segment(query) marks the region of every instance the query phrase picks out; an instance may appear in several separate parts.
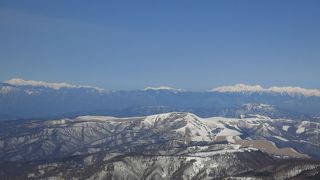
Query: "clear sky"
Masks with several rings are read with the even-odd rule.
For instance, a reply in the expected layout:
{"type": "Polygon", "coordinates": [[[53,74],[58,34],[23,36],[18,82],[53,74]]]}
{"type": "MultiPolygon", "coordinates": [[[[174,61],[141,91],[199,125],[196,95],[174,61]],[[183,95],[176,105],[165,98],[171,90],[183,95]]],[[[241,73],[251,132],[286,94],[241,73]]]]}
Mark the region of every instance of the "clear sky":
{"type": "Polygon", "coordinates": [[[15,77],[53,82],[68,82],[78,84],[87,84],[112,89],[140,89],[146,86],[155,86],[164,85],[193,90],[205,90],[221,85],[229,85],[237,83],[258,84],[265,86],[298,86],[320,88],[320,0],[273,0],[253,0],[215,1],[211,0],[191,1],[184,0],[176,1],[172,0],[124,1],[120,0],[110,1],[66,1],[0,0],[0,80],[3,81],[15,77]]]}

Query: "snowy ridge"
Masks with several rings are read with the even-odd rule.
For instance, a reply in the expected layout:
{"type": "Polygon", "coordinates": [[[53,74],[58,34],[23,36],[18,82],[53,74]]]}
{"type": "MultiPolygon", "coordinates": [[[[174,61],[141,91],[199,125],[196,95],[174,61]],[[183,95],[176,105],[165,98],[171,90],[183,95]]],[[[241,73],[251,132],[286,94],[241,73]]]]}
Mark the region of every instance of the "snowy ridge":
{"type": "Polygon", "coordinates": [[[265,90],[259,85],[251,85],[241,84],[237,84],[233,86],[223,86],[215,88],[209,91],[216,92],[224,92],[222,93],[229,92],[261,92],[265,90]]]}
{"type": "Polygon", "coordinates": [[[190,156],[195,157],[208,157],[216,155],[226,154],[230,153],[229,154],[237,152],[245,152],[258,151],[258,149],[250,147],[245,149],[244,148],[240,149],[241,145],[230,145],[230,149],[226,149],[214,151],[204,152],[199,152],[187,154],[190,156]]]}
{"type": "Polygon", "coordinates": [[[162,123],[170,124],[168,123],[177,124],[181,124],[175,129],[173,131],[185,137],[190,141],[205,141],[209,142],[213,140],[213,137],[218,136],[237,136],[241,134],[241,133],[235,130],[229,129],[221,123],[217,122],[213,122],[213,121],[209,123],[203,119],[191,113],[185,113],[174,112],[170,113],[167,113],[148,116],[144,118],[143,123],[146,127],[159,127],[162,123]],[[211,130],[216,128],[217,128],[221,131],[214,133],[211,130]]]}
{"type": "Polygon", "coordinates": [[[154,91],[163,90],[172,91],[179,92],[186,91],[184,89],[180,89],[167,86],[162,86],[158,87],[147,87],[143,89],[144,91],[151,90],[156,90],[154,91]]]}
{"type": "Polygon", "coordinates": [[[120,119],[122,118],[120,118],[109,116],[94,116],[88,115],[86,116],[80,116],[76,118],[76,120],[85,121],[103,121],[101,122],[106,121],[120,119]]]}
{"type": "Polygon", "coordinates": [[[58,90],[62,88],[91,88],[96,90],[100,92],[102,92],[106,90],[101,88],[91,86],[83,85],[74,85],[67,83],[64,82],[60,83],[52,83],[41,81],[27,80],[16,78],[15,78],[7,81],[4,82],[6,83],[15,86],[28,86],[41,87],[50,88],[56,90],[58,90]]]}
{"type": "Polygon", "coordinates": [[[274,93],[279,93],[283,94],[283,93],[291,95],[296,95],[300,94],[306,96],[320,96],[320,90],[318,89],[307,89],[299,87],[271,87],[267,90],[274,93]]]}
{"type": "Polygon", "coordinates": [[[320,90],[318,89],[309,89],[298,87],[290,87],[292,86],[284,87],[277,87],[263,88],[262,86],[258,85],[251,85],[241,84],[237,84],[233,86],[223,86],[215,88],[211,90],[208,91],[212,92],[231,93],[275,93],[286,94],[294,96],[294,95],[313,96],[320,96],[320,90]]]}

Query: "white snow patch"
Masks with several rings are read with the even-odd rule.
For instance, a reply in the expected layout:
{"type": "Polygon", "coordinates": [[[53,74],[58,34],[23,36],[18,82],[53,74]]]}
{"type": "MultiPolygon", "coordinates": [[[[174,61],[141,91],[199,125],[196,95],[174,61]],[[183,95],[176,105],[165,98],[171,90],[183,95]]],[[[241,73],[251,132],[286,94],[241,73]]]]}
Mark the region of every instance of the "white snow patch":
{"type": "Polygon", "coordinates": [[[78,120],[89,121],[87,120],[91,121],[89,120],[96,121],[107,121],[109,120],[122,119],[120,118],[109,116],[80,116],[78,117],[74,120],[78,120]]]}
{"type": "Polygon", "coordinates": [[[225,154],[238,152],[253,151],[257,151],[257,149],[255,148],[250,148],[252,147],[244,149],[237,148],[233,149],[221,150],[216,151],[204,152],[199,152],[187,154],[190,156],[201,157],[208,157],[221,154],[225,154]]]}
{"type": "Polygon", "coordinates": [[[296,131],[297,134],[301,134],[301,133],[305,132],[305,127],[303,125],[299,125],[296,131]]]}
{"type": "Polygon", "coordinates": [[[241,135],[241,133],[235,130],[231,129],[223,128],[225,129],[223,129],[217,134],[215,135],[218,136],[237,136],[241,135]]]}
{"type": "Polygon", "coordinates": [[[282,141],[288,142],[288,140],[279,136],[272,136],[282,141]]]}
{"type": "Polygon", "coordinates": [[[188,113],[188,115],[184,117],[184,121],[188,122],[187,123],[185,126],[175,130],[178,132],[185,135],[185,133],[189,130],[191,141],[211,141],[210,134],[211,134],[210,131],[211,131],[202,120],[202,119],[190,113],[188,113]]]}
{"type": "Polygon", "coordinates": [[[226,140],[230,143],[235,143],[235,139],[234,141],[233,136],[226,136],[226,140]]]}
{"type": "Polygon", "coordinates": [[[285,131],[289,131],[288,130],[290,127],[291,126],[285,125],[281,128],[285,131]]]}
{"type": "Polygon", "coordinates": [[[68,119],[58,119],[60,120],[47,121],[46,124],[51,125],[62,125],[67,123],[68,119]]]}
{"type": "Polygon", "coordinates": [[[162,113],[164,114],[159,114],[147,116],[145,118],[143,121],[144,124],[147,125],[153,125],[158,121],[160,121],[168,118],[172,113],[162,113]]]}

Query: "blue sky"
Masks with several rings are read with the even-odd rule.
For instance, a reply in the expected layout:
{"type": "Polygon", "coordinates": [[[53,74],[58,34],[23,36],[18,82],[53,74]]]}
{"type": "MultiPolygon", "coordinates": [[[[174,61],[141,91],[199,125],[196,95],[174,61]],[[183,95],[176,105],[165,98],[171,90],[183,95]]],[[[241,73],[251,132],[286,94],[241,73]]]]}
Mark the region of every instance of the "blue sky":
{"type": "Polygon", "coordinates": [[[69,82],[77,84],[88,84],[111,89],[139,89],[149,86],[157,86],[164,85],[193,90],[205,90],[221,85],[227,85],[239,83],[258,84],[265,86],[298,86],[320,88],[320,1],[269,0],[261,1],[230,1],[226,0],[216,1],[171,1],[97,1],[93,3],[89,1],[29,1],[1,0],[0,5],[0,80],[5,80],[16,77],[27,79],[40,80],[55,82],[69,82]]]}

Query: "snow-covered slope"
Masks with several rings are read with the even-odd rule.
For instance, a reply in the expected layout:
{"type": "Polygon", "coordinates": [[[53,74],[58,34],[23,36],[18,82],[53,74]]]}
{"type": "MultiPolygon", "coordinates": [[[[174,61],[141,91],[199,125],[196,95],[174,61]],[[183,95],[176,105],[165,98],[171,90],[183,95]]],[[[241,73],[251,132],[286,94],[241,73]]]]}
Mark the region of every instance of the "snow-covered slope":
{"type": "MultiPolygon", "coordinates": [[[[99,116],[84,116],[71,119],[63,119],[48,121],[38,121],[12,125],[11,123],[7,124],[3,124],[0,134],[0,155],[3,160],[8,160],[13,161],[21,159],[39,159],[46,157],[65,155],[89,153],[104,150],[111,150],[123,146],[123,150],[127,151],[126,146],[130,147],[136,144],[148,148],[147,144],[163,142],[168,144],[164,146],[174,147],[178,144],[188,144],[194,142],[212,142],[213,137],[217,134],[212,132],[212,129],[208,126],[198,117],[193,114],[187,113],[168,113],[145,117],[127,118],[119,118],[99,116]],[[17,134],[12,132],[17,130],[17,134]]],[[[232,131],[220,124],[219,127],[226,130],[225,132],[232,131]]]]}
{"type": "MultiPolygon", "coordinates": [[[[290,143],[306,144],[310,147],[316,148],[320,146],[318,133],[320,124],[308,122],[299,122],[287,120],[276,120],[261,118],[236,119],[217,117],[203,119],[191,113],[179,113],[177,112],[154,115],[145,117],[119,118],[104,116],[83,116],[70,119],[69,118],[63,119],[44,121],[11,122],[9,121],[1,123],[0,132],[0,156],[3,161],[29,160],[89,153],[104,151],[111,151],[130,152],[142,148],[145,152],[152,151],[156,148],[164,152],[168,149],[176,148],[182,146],[202,143],[207,144],[224,142],[231,145],[241,145],[242,141],[247,140],[264,140],[278,142],[282,141],[276,136],[285,138],[287,141],[281,142],[280,145],[290,147],[290,143]]],[[[298,146],[299,152],[309,154],[308,150],[305,151],[298,146]]],[[[297,149],[297,147],[292,147],[293,149],[297,149]]],[[[310,156],[316,155],[311,153],[310,156]]]]}

